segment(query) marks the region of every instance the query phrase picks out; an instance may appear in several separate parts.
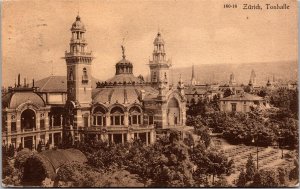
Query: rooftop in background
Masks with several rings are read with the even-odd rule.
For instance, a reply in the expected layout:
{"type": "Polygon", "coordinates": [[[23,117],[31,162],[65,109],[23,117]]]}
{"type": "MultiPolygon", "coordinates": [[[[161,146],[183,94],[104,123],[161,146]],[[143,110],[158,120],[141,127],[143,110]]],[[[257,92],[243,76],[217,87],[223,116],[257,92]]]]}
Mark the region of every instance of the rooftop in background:
{"type": "Polygon", "coordinates": [[[222,101],[260,101],[265,100],[262,97],[254,95],[247,93],[243,93],[241,94],[237,94],[233,95],[223,98],[219,99],[222,101]]]}

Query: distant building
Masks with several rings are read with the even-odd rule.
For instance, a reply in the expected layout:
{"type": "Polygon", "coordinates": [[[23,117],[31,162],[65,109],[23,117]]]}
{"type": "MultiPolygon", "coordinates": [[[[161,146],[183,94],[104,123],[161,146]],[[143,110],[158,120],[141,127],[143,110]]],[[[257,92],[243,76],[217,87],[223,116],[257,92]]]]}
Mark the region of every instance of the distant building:
{"type": "Polygon", "coordinates": [[[235,77],[233,73],[231,75],[230,73],[230,78],[228,84],[222,85],[219,86],[219,91],[223,92],[223,94],[226,90],[230,90],[232,94],[239,94],[244,92],[244,90],[242,86],[238,85],[235,79],[235,77]]]}
{"type": "Polygon", "coordinates": [[[256,78],[256,74],[254,70],[251,71],[251,72],[249,81],[248,86],[250,90],[249,92],[252,93],[256,94],[257,93],[263,88],[257,84],[256,78]]]}
{"type": "Polygon", "coordinates": [[[260,106],[264,106],[266,105],[263,98],[258,96],[246,93],[242,93],[240,94],[236,94],[223,98],[220,99],[220,110],[224,112],[247,112],[251,111],[251,107],[260,106]]]}

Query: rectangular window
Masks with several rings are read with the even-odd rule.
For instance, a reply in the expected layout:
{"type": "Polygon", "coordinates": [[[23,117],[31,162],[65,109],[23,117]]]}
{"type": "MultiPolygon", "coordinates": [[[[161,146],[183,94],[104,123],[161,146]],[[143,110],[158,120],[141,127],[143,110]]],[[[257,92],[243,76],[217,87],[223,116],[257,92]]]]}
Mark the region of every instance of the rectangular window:
{"type": "Polygon", "coordinates": [[[113,118],[115,117],[111,116],[110,119],[111,122],[109,123],[112,125],[114,125],[114,119],[113,118]]]}
{"type": "Polygon", "coordinates": [[[236,103],[232,103],[231,106],[232,104],[232,112],[236,112],[236,103]]]}
{"type": "Polygon", "coordinates": [[[84,127],[88,127],[88,117],[86,115],[84,118],[83,116],[84,126],[84,127]]]}
{"type": "Polygon", "coordinates": [[[121,116],[121,121],[120,125],[124,125],[124,116],[121,116]]]}
{"type": "Polygon", "coordinates": [[[141,124],[141,116],[140,115],[136,116],[138,117],[138,124],[141,124]]]}
{"type": "Polygon", "coordinates": [[[14,147],[15,148],[16,148],[17,140],[16,138],[11,138],[11,143],[14,147]]]}
{"type": "Polygon", "coordinates": [[[96,116],[93,116],[93,124],[95,127],[96,123],[96,116]]]}
{"type": "Polygon", "coordinates": [[[52,134],[49,134],[49,144],[52,144],[52,134]]]}
{"type": "Polygon", "coordinates": [[[17,131],[16,126],[16,122],[11,122],[11,132],[16,132],[17,131]]]}
{"type": "Polygon", "coordinates": [[[149,116],[149,125],[155,124],[154,123],[154,116],[149,116]]]}
{"type": "Polygon", "coordinates": [[[133,115],[133,124],[137,124],[137,115],[133,115]]]}
{"type": "Polygon", "coordinates": [[[45,129],[45,121],[46,120],[42,119],[40,121],[40,129],[43,130],[45,129]]]}
{"type": "Polygon", "coordinates": [[[102,125],[102,116],[97,116],[97,125],[102,125]]]}
{"type": "Polygon", "coordinates": [[[107,125],[106,124],[106,117],[103,117],[103,126],[107,125]]]}
{"type": "Polygon", "coordinates": [[[115,119],[115,125],[120,125],[120,116],[116,116],[115,119]]]}
{"type": "Polygon", "coordinates": [[[178,120],[176,116],[174,118],[174,124],[177,125],[177,122],[178,120]]]}

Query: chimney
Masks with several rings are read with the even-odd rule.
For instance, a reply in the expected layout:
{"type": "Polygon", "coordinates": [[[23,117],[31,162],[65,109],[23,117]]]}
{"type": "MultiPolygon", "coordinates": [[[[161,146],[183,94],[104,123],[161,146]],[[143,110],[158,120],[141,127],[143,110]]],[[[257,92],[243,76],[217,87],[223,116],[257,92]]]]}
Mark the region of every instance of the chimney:
{"type": "Polygon", "coordinates": [[[141,100],[144,100],[146,93],[145,95],[145,90],[141,90],[141,100]]]}
{"type": "Polygon", "coordinates": [[[26,87],[26,78],[24,78],[24,87],[26,87]]]}
{"type": "Polygon", "coordinates": [[[34,78],[32,81],[32,87],[34,87],[34,78]]]}
{"type": "Polygon", "coordinates": [[[20,87],[20,74],[18,74],[18,85],[16,86],[20,87]]]}

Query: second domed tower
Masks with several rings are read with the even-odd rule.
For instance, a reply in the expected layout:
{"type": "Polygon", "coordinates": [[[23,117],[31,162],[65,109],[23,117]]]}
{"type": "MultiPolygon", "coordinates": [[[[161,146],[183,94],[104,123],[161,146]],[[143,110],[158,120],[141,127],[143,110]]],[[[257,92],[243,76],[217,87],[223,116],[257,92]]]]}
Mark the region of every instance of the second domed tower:
{"type": "Polygon", "coordinates": [[[166,58],[165,46],[165,42],[163,38],[162,37],[160,32],[159,31],[153,43],[154,45],[154,49],[152,55],[152,60],[149,60],[151,84],[155,87],[158,87],[158,84],[161,82],[166,83],[164,84],[169,85],[169,69],[171,66],[171,61],[166,58]]]}

